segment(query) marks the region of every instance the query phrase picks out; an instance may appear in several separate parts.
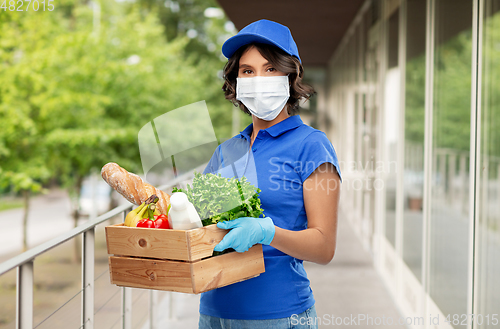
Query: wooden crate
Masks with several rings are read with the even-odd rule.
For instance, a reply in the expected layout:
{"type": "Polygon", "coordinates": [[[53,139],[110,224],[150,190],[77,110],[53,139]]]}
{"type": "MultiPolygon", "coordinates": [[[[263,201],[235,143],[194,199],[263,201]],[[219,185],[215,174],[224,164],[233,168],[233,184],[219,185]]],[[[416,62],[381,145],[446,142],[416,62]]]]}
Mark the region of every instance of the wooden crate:
{"type": "Polygon", "coordinates": [[[221,241],[227,231],[220,229],[213,225],[190,230],[174,230],[125,227],[123,223],[106,227],[106,237],[108,254],[115,254],[109,257],[109,263],[111,283],[120,286],[143,288],[191,293],[199,293],[248,279],[257,276],[265,271],[261,245],[255,245],[244,253],[233,252],[212,257],[214,246],[221,241]]]}

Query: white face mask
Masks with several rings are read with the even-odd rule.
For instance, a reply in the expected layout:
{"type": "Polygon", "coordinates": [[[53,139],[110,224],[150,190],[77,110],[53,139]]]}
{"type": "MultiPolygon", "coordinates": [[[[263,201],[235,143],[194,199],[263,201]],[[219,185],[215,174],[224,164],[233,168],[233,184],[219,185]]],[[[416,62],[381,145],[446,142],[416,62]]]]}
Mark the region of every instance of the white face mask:
{"type": "Polygon", "coordinates": [[[255,76],[257,77],[245,78],[237,78],[236,89],[236,99],[242,102],[252,114],[261,119],[268,121],[275,119],[284,107],[289,97],[289,83],[288,76],[279,76],[267,77],[255,76]]]}

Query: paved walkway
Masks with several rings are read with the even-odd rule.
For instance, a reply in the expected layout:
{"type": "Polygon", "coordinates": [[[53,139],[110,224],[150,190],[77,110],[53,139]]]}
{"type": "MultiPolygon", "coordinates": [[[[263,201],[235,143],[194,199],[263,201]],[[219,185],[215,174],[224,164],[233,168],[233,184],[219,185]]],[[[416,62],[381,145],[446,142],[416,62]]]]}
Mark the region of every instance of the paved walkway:
{"type": "MultiPolygon", "coordinates": [[[[340,221],[338,235],[337,252],[331,263],[325,266],[309,263],[305,263],[306,270],[310,279],[316,302],[317,313],[322,322],[319,328],[338,327],[352,327],[360,329],[369,328],[406,328],[398,325],[400,314],[373,265],[371,255],[364,250],[361,243],[348,223],[340,221]],[[393,320],[394,325],[384,325],[383,322],[390,322],[389,318],[393,320]]],[[[159,306],[160,328],[176,329],[197,328],[198,316],[199,296],[186,294],[166,293],[159,306]]]]}

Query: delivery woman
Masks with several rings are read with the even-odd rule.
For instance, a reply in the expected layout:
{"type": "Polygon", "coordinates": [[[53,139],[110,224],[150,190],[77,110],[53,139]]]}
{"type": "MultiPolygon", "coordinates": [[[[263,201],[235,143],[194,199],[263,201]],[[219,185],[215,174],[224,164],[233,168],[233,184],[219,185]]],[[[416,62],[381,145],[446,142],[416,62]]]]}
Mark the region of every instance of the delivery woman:
{"type": "MultiPolygon", "coordinates": [[[[240,218],[232,221],[217,223],[218,227],[231,230],[214,249],[220,251],[230,248],[242,253],[255,244],[263,244],[265,272],[258,277],[203,293],[200,300],[200,313],[199,328],[316,328],[315,302],[303,264],[304,260],[322,264],[328,264],[334,256],[336,246],[337,214],[340,185],[340,171],[337,157],[333,147],[324,133],[303,123],[297,113],[299,101],[308,98],[314,93],[313,89],[302,82],[303,70],[297,47],[288,28],[273,21],[259,20],[249,25],[224,43],[222,50],[228,61],[224,70],[225,82],[223,86],[225,97],[252,116],[252,123],[238,135],[220,145],[207,166],[204,172],[218,172],[224,167],[229,167],[229,155],[233,145],[245,145],[245,152],[251,156],[256,175],[253,179],[261,191],[259,195],[264,211],[265,218],[240,218]]],[[[242,163],[234,160],[231,165],[241,172],[242,163]]],[[[249,161],[243,161],[247,167],[249,161]]]]}

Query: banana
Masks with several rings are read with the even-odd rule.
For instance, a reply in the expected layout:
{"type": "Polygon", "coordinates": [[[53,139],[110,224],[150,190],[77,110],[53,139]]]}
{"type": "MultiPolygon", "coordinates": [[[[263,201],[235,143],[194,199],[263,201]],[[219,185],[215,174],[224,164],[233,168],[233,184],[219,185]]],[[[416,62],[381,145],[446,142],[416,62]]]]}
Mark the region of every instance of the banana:
{"type": "Polygon", "coordinates": [[[155,220],[154,217],[154,211],[156,210],[156,206],[155,204],[151,204],[149,205],[148,206],[147,215],[146,217],[154,221],[155,220]]]}
{"type": "Polygon", "coordinates": [[[127,226],[131,226],[130,224],[133,219],[137,214],[137,213],[143,209],[146,204],[144,201],[142,204],[134,209],[128,213],[125,219],[124,225],[127,226]]]}
{"type": "Polygon", "coordinates": [[[161,213],[157,207],[155,207],[154,214],[155,215],[157,216],[161,214],[161,213]]]}
{"type": "Polygon", "coordinates": [[[154,193],[144,202],[138,207],[132,211],[126,216],[125,225],[131,227],[136,227],[138,222],[144,218],[149,218],[154,220],[154,212],[156,208],[156,204],[159,199],[154,193]]]}
{"type": "Polygon", "coordinates": [[[161,214],[156,206],[156,202],[157,203],[159,199],[156,197],[153,201],[153,202],[148,205],[147,216],[150,219],[154,221],[154,214],[155,216],[158,212],[158,215],[161,214]]]}
{"type": "Polygon", "coordinates": [[[146,213],[149,208],[148,205],[146,205],[135,215],[131,221],[129,226],[132,227],[136,227],[138,222],[144,218],[146,218],[146,213]]]}

